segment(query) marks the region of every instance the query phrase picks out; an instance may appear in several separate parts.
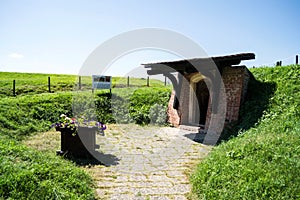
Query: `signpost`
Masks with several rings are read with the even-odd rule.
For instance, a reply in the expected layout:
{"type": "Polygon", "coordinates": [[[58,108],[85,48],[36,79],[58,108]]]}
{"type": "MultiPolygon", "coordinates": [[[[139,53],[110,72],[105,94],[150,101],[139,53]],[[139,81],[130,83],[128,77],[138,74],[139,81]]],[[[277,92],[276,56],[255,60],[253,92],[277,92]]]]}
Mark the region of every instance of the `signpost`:
{"type": "Polygon", "coordinates": [[[96,75],[92,75],[92,88],[94,92],[94,89],[110,89],[110,93],[111,92],[112,82],[112,77],[110,76],[96,75]]]}

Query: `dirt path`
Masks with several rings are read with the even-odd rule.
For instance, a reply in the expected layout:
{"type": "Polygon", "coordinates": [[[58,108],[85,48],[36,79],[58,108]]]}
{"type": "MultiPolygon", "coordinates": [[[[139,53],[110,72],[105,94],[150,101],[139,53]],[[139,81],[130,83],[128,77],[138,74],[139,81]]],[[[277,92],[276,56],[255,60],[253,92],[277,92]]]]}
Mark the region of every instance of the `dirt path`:
{"type": "Polygon", "coordinates": [[[103,154],[101,161],[107,166],[96,166],[89,169],[96,181],[97,187],[97,193],[100,199],[176,199],[186,199],[186,195],[190,192],[190,187],[187,175],[193,166],[193,162],[207,155],[211,148],[207,146],[197,143],[191,140],[194,135],[187,131],[166,127],[143,127],[135,125],[114,125],[116,126],[106,131],[106,135],[97,137],[98,144],[100,144],[100,150],[103,154]]]}

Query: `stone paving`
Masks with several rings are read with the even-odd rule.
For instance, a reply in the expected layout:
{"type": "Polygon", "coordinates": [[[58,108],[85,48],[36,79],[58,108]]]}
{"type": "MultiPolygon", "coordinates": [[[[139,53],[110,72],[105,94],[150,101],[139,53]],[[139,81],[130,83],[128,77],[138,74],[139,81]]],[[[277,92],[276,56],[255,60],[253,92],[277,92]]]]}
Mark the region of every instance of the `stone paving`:
{"type": "Polygon", "coordinates": [[[190,191],[191,187],[188,180],[188,175],[194,163],[208,154],[211,149],[211,147],[193,141],[195,135],[189,131],[168,127],[157,127],[151,126],[143,127],[135,125],[113,125],[106,132],[105,136],[97,136],[97,143],[100,145],[101,157],[100,161],[106,166],[97,165],[90,170],[97,184],[97,193],[100,199],[125,199],[150,200],[154,199],[161,200],[173,199],[180,200],[187,199],[187,195],[190,191]]]}

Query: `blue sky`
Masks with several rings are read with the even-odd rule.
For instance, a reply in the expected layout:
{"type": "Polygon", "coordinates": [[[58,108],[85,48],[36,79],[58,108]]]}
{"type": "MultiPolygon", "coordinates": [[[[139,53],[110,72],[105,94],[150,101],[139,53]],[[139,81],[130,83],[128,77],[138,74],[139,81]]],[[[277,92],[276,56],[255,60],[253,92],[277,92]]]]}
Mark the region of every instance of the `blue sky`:
{"type": "MultiPolygon", "coordinates": [[[[290,64],[294,62],[296,54],[300,54],[300,1],[258,0],[245,1],[241,0],[182,1],[170,0],[159,1],[154,0],[148,1],[143,0],[109,1],[100,0],[96,1],[89,0],[85,1],[71,0],[58,1],[30,0],[19,1],[15,0],[1,0],[0,5],[0,71],[8,71],[77,74],[83,63],[91,52],[105,41],[119,34],[136,29],[152,27],[173,30],[190,38],[196,42],[211,56],[245,52],[253,52],[257,55],[255,61],[244,62],[248,67],[264,65],[272,66],[278,60],[283,60],[283,64],[290,64]]],[[[174,55],[163,52],[147,50],[130,54],[118,60],[111,65],[115,68],[110,71],[110,75],[120,75],[142,63],[174,59],[174,55]]]]}

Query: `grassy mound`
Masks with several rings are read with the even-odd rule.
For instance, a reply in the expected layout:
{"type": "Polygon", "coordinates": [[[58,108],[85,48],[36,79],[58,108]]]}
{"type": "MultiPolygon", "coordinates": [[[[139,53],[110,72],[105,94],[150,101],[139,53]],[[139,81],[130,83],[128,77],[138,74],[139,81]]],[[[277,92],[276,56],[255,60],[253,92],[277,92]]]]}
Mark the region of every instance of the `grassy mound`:
{"type": "Polygon", "coordinates": [[[250,69],[258,81],[250,83],[253,85],[249,88],[249,95],[242,112],[242,120],[237,127],[240,129],[238,136],[215,147],[209,156],[200,163],[191,178],[193,186],[193,192],[200,199],[300,199],[300,122],[300,66],[287,66],[285,67],[262,68],[250,69]]]}
{"type": "Polygon", "coordinates": [[[170,94],[170,88],[150,87],[152,88],[122,88],[113,90],[113,95],[110,95],[108,91],[101,91],[95,94],[95,95],[90,92],[84,92],[76,93],[68,92],[48,94],[46,93],[42,94],[18,96],[17,98],[8,97],[0,99],[0,134],[5,135],[18,140],[32,133],[49,130],[52,123],[56,122],[62,113],[72,116],[74,112],[76,113],[85,113],[105,123],[123,123],[134,122],[138,124],[148,124],[150,121],[149,113],[151,107],[155,104],[161,104],[166,108],[170,94]]]}
{"type": "Polygon", "coordinates": [[[48,94],[32,95],[22,96],[14,98],[9,97],[0,99],[0,135],[5,135],[15,139],[19,140],[26,136],[35,132],[45,131],[49,129],[52,123],[58,120],[59,115],[62,113],[66,113],[66,114],[71,112],[72,98],[72,93],[56,93],[54,94],[48,94]]]}

